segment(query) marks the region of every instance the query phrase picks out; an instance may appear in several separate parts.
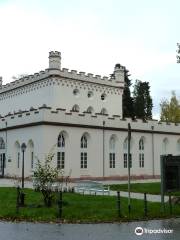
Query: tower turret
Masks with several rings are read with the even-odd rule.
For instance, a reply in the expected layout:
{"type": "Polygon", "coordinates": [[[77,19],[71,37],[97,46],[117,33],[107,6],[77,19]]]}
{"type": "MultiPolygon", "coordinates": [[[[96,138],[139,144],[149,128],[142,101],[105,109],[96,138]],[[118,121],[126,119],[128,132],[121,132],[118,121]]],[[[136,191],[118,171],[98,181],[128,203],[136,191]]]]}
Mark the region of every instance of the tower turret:
{"type": "Polygon", "coordinates": [[[116,81],[124,82],[125,74],[125,67],[121,65],[118,63],[117,65],[116,63],[114,70],[114,75],[113,73],[115,80],[116,81]]]}
{"type": "Polygon", "coordinates": [[[59,69],[60,71],[61,67],[61,53],[57,51],[52,51],[50,52],[49,53],[49,68],[52,69],[59,69]]]}

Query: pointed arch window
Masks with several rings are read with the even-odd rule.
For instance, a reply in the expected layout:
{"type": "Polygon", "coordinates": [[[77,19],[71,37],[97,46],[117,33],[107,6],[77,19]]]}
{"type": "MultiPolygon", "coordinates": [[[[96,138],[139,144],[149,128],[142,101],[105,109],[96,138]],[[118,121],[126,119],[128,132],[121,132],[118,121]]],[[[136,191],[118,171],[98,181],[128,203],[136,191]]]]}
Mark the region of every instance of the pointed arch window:
{"type": "Polygon", "coordinates": [[[177,144],[177,151],[179,155],[180,152],[180,139],[178,139],[177,144]]]}
{"type": "Polygon", "coordinates": [[[3,177],[4,175],[4,168],[6,168],[6,162],[5,147],[5,143],[2,137],[0,137],[0,151],[1,149],[0,154],[0,171],[2,175],[3,177]]]}
{"type": "Polygon", "coordinates": [[[0,138],[0,149],[5,149],[5,143],[3,139],[4,138],[0,138]]]}
{"type": "Polygon", "coordinates": [[[139,150],[144,150],[144,139],[142,137],[139,142],[139,150]]]}
{"type": "Polygon", "coordinates": [[[72,107],[72,111],[75,112],[79,112],[80,110],[79,106],[76,104],[72,107]]]}
{"type": "Polygon", "coordinates": [[[81,148],[87,148],[87,138],[84,134],[81,138],[81,148]]]}
{"type": "Polygon", "coordinates": [[[66,140],[65,142],[65,137],[63,133],[60,133],[58,137],[57,148],[58,146],[57,157],[57,168],[60,169],[64,169],[65,167],[65,144],[66,140]]]}
{"type": "Polygon", "coordinates": [[[115,168],[115,164],[117,164],[115,162],[116,158],[115,147],[116,141],[114,136],[113,135],[110,139],[109,146],[109,167],[111,168],[115,168]]]}
{"type": "Polygon", "coordinates": [[[101,113],[103,115],[108,114],[107,109],[106,108],[102,108],[101,113]]]}
{"type": "Polygon", "coordinates": [[[65,138],[63,134],[60,134],[58,137],[58,141],[57,146],[63,148],[65,147],[65,138]]]}
{"type": "Polygon", "coordinates": [[[87,169],[87,163],[88,157],[87,153],[88,143],[87,136],[85,135],[84,134],[81,138],[80,147],[81,147],[80,160],[80,168],[83,169],[87,169]]]}
{"type": "Polygon", "coordinates": [[[93,107],[89,106],[87,109],[87,113],[91,113],[91,115],[94,111],[93,107]]]}
{"type": "Polygon", "coordinates": [[[169,143],[167,138],[166,137],[163,141],[162,150],[163,150],[163,154],[167,154],[168,150],[168,143],[169,143]]]}
{"type": "Polygon", "coordinates": [[[140,168],[144,168],[144,138],[142,137],[139,141],[139,166],[140,168]]]}
{"type": "MultiPolygon", "coordinates": [[[[127,168],[128,166],[128,139],[127,137],[124,141],[123,146],[123,156],[124,164],[124,168],[127,168]]],[[[130,165],[130,168],[132,168],[132,155],[131,152],[129,156],[130,158],[130,163],[129,161],[130,165]]]]}

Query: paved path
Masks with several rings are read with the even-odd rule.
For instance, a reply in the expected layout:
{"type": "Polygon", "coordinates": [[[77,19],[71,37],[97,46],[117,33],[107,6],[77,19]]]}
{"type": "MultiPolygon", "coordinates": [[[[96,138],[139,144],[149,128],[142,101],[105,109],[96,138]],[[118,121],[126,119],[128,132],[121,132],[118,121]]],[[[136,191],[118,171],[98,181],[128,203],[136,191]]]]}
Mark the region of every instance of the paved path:
{"type": "MultiPolygon", "coordinates": [[[[0,180],[0,186],[3,187],[8,187],[12,186],[14,187],[18,186],[18,183],[20,186],[20,182],[16,181],[18,180],[2,178],[0,180]]],[[[147,194],[147,201],[156,202],[161,202],[161,197],[162,196],[158,195],[147,194]]],[[[147,180],[135,180],[131,181],[131,183],[135,183],[152,182],[158,182],[161,180],[157,179],[149,179],[147,180]]],[[[99,181],[101,182],[108,185],[113,184],[118,184],[127,183],[127,181],[99,181]]],[[[132,193],[131,191],[131,198],[138,199],[144,199],[144,194],[140,193],[132,193]]],[[[25,181],[25,188],[32,188],[32,182],[30,181],[25,181]]],[[[120,194],[123,197],[128,197],[128,192],[121,191],[120,194]]],[[[110,195],[112,196],[116,196],[117,194],[117,192],[115,191],[110,191],[110,195]]],[[[168,197],[166,195],[165,197],[165,201],[168,201],[168,197]]],[[[73,183],[70,183],[71,186],[73,186],[73,183]]]]}
{"type": "MultiPolygon", "coordinates": [[[[161,195],[146,194],[148,195],[146,195],[147,197],[147,201],[156,202],[161,202],[161,195]]],[[[131,192],[130,196],[132,197],[130,198],[137,199],[144,199],[144,194],[142,193],[135,193],[131,192]]],[[[128,192],[121,191],[120,194],[121,197],[128,197],[128,192]]],[[[110,195],[113,196],[113,195],[117,195],[117,192],[115,191],[110,191],[110,195]]],[[[166,201],[164,202],[168,201],[168,196],[165,196],[164,200],[166,201]]]]}

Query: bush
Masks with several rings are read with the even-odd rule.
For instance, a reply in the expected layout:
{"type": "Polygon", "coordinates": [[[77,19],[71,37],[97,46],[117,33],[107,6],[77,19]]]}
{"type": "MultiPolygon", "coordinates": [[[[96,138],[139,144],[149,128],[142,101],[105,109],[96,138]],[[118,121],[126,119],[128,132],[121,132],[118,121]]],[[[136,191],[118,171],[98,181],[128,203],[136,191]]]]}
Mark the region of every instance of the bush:
{"type": "Polygon", "coordinates": [[[42,162],[37,158],[37,165],[34,172],[35,184],[35,188],[43,193],[44,201],[45,206],[50,207],[52,204],[53,195],[52,188],[52,184],[56,181],[57,181],[58,176],[63,174],[62,170],[57,169],[56,167],[52,167],[52,162],[54,155],[54,154],[51,150],[47,156],[45,156],[45,161],[44,163],[42,162]]]}

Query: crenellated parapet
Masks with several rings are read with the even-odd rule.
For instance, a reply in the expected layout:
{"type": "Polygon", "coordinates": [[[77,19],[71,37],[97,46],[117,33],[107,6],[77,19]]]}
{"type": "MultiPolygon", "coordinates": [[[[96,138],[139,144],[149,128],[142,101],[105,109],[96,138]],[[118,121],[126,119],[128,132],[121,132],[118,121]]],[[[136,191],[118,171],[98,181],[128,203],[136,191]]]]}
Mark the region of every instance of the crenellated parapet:
{"type": "Polygon", "coordinates": [[[61,53],[57,51],[51,51],[49,54],[49,68],[39,72],[32,75],[28,75],[4,85],[2,83],[2,78],[0,78],[0,94],[18,88],[22,87],[26,85],[46,79],[51,77],[54,76],[61,78],[73,80],[79,82],[89,83],[96,84],[124,89],[124,77],[125,67],[119,65],[115,67],[113,77],[102,76],[100,75],[95,75],[91,73],[87,73],[80,71],[74,70],[70,70],[66,68],[61,69],[61,53]]]}
{"type": "Polygon", "coordinates": [[[23,111],[19,110],[19,111],[13,113],[9,113],[5,116],[0,116],[0,131],[6,128],[6,122],[7,124],[7,128],[13,129],[13,128],[27,127],[45,124],[49,125],[79,127],[86,128],[103,129],[119,131],[127,131],[128,123],[131,123],[132,133],[136,132],[152,134],[152,133],[176,135],[180,136],[180,125],[178,124],[162,122],[158,122],[157,120],[149,120],[144,122],[140,119],[133,120],[129,118],[125,119],[121,119],[120,116],[116,115],[109,117],[108,114],[102,114],[96,113],[92,114],[84,112],[83,114],[78,112],[67,112],[66,109],[59,108],[53,109],[45,104],[38,108],[34,108],[32,107],[28,110],[23,111]],[[168,123],[168,128],[166,127],[168,123]]]}

